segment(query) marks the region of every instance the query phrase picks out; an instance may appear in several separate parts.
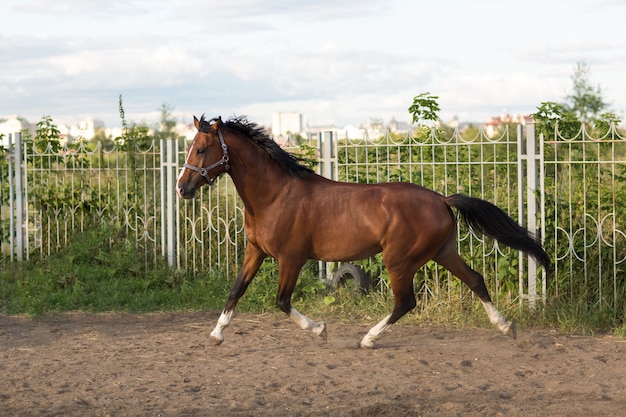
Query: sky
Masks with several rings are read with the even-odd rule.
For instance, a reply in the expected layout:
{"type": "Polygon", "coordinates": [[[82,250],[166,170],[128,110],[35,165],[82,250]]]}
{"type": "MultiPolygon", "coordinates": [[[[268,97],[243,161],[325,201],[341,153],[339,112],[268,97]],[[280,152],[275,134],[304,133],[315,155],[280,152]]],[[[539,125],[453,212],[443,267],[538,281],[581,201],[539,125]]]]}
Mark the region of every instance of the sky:
{"type": "Polygon", "coordinates": [[[626,114],[626,0],[529,0],[525,1],[401,0],[220,0],[3,0],[0,4],[0,118],[17,114],[34,123],[49,115],[58,123],[71,124],[90,118],[103,120],[108,128],[121,125],[118,107],[120,95],[128,122],[157,124],[164,104],[180,122],[190,122],[194,116],[247,116],[253,122],[269,126],[273,112],[301,112],[308,126],[355,125],[377,119],[410,122],[408,108],[416,95],[427,92],[439,97],[440,116],[445,122],[455,116],[461,121],[482,122],[507,110],[509,114],[531,114],[544,101],[564,102],[572,90],[572,76],[577,63],[584,62],[590,70],[590,84],[599,87],[611,110],[623,119],[626,114]]]}

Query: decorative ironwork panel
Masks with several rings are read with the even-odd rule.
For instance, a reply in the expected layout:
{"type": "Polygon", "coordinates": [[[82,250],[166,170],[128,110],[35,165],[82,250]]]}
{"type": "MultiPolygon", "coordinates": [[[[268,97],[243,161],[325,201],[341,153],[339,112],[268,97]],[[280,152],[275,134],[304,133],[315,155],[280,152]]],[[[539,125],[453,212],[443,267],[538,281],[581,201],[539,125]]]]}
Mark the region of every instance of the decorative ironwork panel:
{"type": "MultiPolygon", "coordinates": [[[[457,130],[444,131],[424,127],[402,135],[387,134],[379,138],[348,138],[338,143],[338,180],[367,183],[401,181],[414,183],[446,195],[461,193],[484,199],[497,205],[514,218],[518,217],[518,192],[517,134],[507,128],[493,136],[489,136],[481,129],[468,129],[464,135],[457,130]]],[[[461,227],[458,236],[459,251],[472,268],[484,275],[489,287],[500,293],[505,289],[509,297],[516,298],[518,290],[517,255],[507,248],[498,246],[497,242],[476,235],[461,227]]],[[[423,302],[428,302],[430,295],[462,298],[471,292],[462,286],[458,280],[431,261],[418,273],[415,281],[416,291],[422,296],[423,302]]],[[[364,263],[365,268],[374,276],[382,276],[381,284],[386,286],[387,282],[380,255],[364,263]]]]}
{"type": "Polygon", "coordinates": [[[543,139],[545,154],[545,221],[547,250],[555,256],[555,275],[550,288],[552,297],[568,297],[573,304],[591,307],[623,309],[624,285],[624,269],[626,265],[626,189],[624,185],[626,178],[626,140],[613,125],[602,137],[592,137],[583,126],[575,137],[563,137],[557,130],[552,137],[543,139]]]}
{"type": "Polygon", "coordinates": [[[26,142],[24,156],[24,194],[27,205],[25,226],[27,243],[27,257],[35,254],[46,256],[61,250],[73,239],[80,239],[79,233],[91,227],[111,226],[118,230],[115,239],[124,239],[145,253],[146,265],[156,263],[159,255],[161,207],[160,202],[161,197],[159,153],[154,143],[150,143],[143,149],[134,148],[122,151],[113,146],[105,150],[101,143],[93,145],[82,141],[77,143],[60,147],[56,149],[49,145],[41,149],[31,142],[26,142]]]}

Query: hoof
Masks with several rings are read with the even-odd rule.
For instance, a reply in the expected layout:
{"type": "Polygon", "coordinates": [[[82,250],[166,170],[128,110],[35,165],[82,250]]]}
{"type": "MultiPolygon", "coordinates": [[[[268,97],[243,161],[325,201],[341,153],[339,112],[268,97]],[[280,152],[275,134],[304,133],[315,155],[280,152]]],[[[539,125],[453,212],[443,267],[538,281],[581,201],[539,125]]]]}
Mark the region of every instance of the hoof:
{"type": "Polygon", "coordinates": [[[213,346],[219,346],[224,340],[224,339],[223,335],[219,335],[221,336],[211,334],[210,337],[210,341],[213,346]]]}
{"type": "Polygon", "coordinates": [[[516,339],[517,335],[515,323],[511,321],[512,322],[508,322],[506,328],[502,329],[503,333],[513,338],[514,339],[516,339]]]}
{"type": "Polygon", "coordinates": [[[314,331],[314,333],[320,337],[324,340],[327,340],[328,336],[325,322],[320,322],[314,331]]]}
{"type": "Polygon", "coordinates": [[[360,345],[360,347],[363,348],[369,349],[373,349],[375,348],[375,344],[373,340],[371,340],[366,336],[361,340],[360,345]]]}

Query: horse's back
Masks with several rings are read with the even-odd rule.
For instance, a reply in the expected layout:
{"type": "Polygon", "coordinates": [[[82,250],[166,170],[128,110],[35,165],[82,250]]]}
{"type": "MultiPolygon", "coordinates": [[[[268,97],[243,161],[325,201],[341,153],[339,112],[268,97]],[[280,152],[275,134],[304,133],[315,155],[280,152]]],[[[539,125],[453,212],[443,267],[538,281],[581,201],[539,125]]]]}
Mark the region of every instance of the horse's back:
{"type": "Polygon", "coordinates": [[[315,250],[316,257],[328,260],[342,260],[357,259],[370,256],[383,250],[386,245],[400,245],[411,247],[415,242],[430,240],[445,240],[454,226],[454,220],[442,195],[423,187],[408,183],[353,184],[326,181],[317,190],[309,190],[307,214],[309,231],[315,250]],[[342,254],[337,258],[338,253],[342,254]]]}
{"type": "Polygon", "coordinates": [[[368,184],[359,184],[336,182],[328,182],[325,186],[309,194],[311,198],[310,205],[320,207],[320,209],[338,216],[344,215],[353,216],[360,213],[369,217],[383,217],[387,218],[403,215],[418,219],[422,217],[426,219],[434,217],[443,219],[449,217],[448,207],[443,196],[437,192],[415,184],[399,182],[368,184]]]}

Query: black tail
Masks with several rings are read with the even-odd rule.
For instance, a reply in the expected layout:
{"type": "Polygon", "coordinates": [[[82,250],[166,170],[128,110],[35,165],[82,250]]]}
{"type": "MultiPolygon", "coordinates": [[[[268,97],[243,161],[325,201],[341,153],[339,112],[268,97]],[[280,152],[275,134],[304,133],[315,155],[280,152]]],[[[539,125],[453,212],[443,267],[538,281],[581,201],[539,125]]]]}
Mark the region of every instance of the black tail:
{"type": "Polygon", "coordinates": [[[448,205],[457,209],[460,217],[474,232],[487,235],[512,248],[530,254],[550,275],[551,269],[551,261],[548,255],[537,240],[524,228],[522,227],[498,207],[486,201],[476,198],[466,196],[459,194],[455,194],[445,198],[445,200],[448,205]]]}

